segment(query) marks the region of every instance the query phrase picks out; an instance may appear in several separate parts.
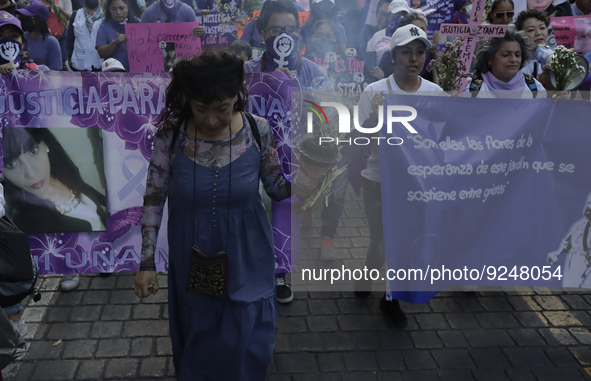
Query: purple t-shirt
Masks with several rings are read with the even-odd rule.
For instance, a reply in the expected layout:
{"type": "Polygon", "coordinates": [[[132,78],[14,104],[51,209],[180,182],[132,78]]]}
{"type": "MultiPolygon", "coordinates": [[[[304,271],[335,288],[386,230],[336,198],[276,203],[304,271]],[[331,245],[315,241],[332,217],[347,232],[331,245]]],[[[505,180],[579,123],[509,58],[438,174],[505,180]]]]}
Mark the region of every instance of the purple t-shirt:
{"type": "MultiPolygon", "coordinates": [[[[104,21],[99,27],[97,34],[95,46],[107,45],[117,38],[118,34],[124,34],[125,32],[124,25],[118,24],[114,24],[114,22],[108,21],[104,21]]],[[[124,43],[117,46],[113,52],[110,57],[119,60],[124,67],[129,72],[129,65],[127,47],[125,43],[124,43]]]]}
{"type": "Polygon", "coordinates": [[[256,24],[256,19],[252,18],[254,19],[249,20],[245,27],[242,35],[239,40],[243,40],[247,42],[254,48],[264,49],[266,47],[263,43],[263,38],[257,29],[256,24]]]}
{"type": "MultiPolygon", "coordinates": [[[[302,65],[298,74],[298,78],[301,84],[303,91],[331,91],[332,87],[327,73],[325,69],[313,62],[307,59],[302,57],[302,65]]],[[[258,58],[245,62],[244,67],[245,73],[261,73],[262,56],[258,58]]]]}
{"type": "Polygon", "coordinates": [[[144,13],[142,19],[142,23],[149,23],[172,22],[196,22],[197,20],[194,10],[188,5],[177,0],[180,5],[177,10],[175,19],[167,21],[169,17],[164,13],[160,6],[160,2],[157,2],[149,6],[144,13]]]}
{"type": "Polygon", "coordinates": [[[60,46],[58,40],[54,37],[50,35],[45,35],[44,38],[35,39],[30,36],[29,32],[25,32],[24,35],[26,42],[25,46],[27,50],[29,58],[39,65],[46,65],[52,70],[62,70],[62,59],[60,46]]]}

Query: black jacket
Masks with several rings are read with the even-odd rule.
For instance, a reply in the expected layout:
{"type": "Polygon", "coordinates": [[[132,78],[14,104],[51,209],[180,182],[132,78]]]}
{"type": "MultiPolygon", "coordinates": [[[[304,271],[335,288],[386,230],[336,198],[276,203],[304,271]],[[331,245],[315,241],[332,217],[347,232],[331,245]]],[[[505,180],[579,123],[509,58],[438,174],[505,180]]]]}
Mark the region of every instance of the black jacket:
{"type": "MultiPolygon", "coordinates": [[[[93,231],[90,222],[82,219],[67,216],[62,214],[56,209],[40,205],[20,203],[19,204],[10,206],[7,208],[15,210],[11,220],[24,232],[28,234],[47,233],[89,232],[93,231]]],[[[102,222],[106,226],[108,215],[105,210],[106,200],[104,196],[89,185],[85,185],[82,192],[94,202],[97,206],[97,212],[102,222]]]]}

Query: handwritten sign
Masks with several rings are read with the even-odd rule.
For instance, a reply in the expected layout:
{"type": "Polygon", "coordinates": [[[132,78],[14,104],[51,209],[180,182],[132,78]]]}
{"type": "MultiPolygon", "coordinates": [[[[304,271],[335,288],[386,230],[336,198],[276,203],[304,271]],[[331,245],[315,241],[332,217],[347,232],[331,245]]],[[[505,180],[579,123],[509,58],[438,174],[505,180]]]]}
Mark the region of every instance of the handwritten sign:
{"type": "MultiPolygon", "coordinates": [[[[474,3],[472,13],[468,24],[441,24],[440,33],[443,36],[458,36],[463,37],[464,42],[461,57],[466,66],[466,71],[470,70],[471,65],[478,38],[483,37],[504,37],[507,26],[503,25],[481,25],[482,18],[484,11],[486,0],[476,0],[474,3]]],[[[466,78],[463,78],[459,89],[460,93],[466,88],[466,78]]]]}
{"type": "Polygon", "coordinates": [[[125,24],[125,32],[128,37],[127,45],[130,68],[130,72],[150,73],[167,72],[172,66],[178,60],[191,58],[201,53],[201,40],[191,34],[191,30],[199,25],[198,23],[138,23],[138,24],[125,24]]]}
{"type": "Polygon", "coordinates": [[[230,11],[228,12],[217,12],[204,15],[197,15],[197,22],[205,28],[205,38],[202,42],[203,48],[224,48],[237,39],[238,33],[238,29],[236,19],[237,13],[230,11]]]}

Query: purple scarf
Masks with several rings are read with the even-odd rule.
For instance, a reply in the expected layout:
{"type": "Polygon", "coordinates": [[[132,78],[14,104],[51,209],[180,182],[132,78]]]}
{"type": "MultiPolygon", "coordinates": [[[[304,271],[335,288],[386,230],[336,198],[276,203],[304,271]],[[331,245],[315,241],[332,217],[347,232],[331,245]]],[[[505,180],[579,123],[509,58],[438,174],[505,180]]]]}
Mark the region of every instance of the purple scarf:
{"type": "Polygon", "coordinates": [[[523,92],[526,86],[525,77],[520,69],[515,76],[508,82],[504,82],[495,77],[491,72],[482,73],[483,80],[491,91],[506,91],[523,92]]]}

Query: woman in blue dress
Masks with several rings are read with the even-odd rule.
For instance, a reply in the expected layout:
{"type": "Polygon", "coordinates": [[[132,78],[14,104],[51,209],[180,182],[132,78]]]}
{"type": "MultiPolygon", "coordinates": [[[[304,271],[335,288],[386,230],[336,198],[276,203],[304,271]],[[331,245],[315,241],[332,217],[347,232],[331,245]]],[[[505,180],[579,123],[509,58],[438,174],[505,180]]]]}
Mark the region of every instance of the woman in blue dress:
{"type": "Polygon", "coordinates": [[[172,341],[174,366],[178,380],[262,380],[266,378],[273,351],[276,313],[274,298],[275,277],[272,229],[258,191],[259,178],[271,199],[280,200],[290,196],[290,181],[283,173],[275,148],[274,136],[266,120],[255,116],[251,123],[243,111],[247,96],[244,84],[243,61],[234,54],[209,51],[189,61],[181,61],[172,68],[172,79],[166,91],[166,107],[155,142],[148,174],[142,221],[142,261],[135,282],[135,294],[142,298],[156,293],[159,287],[154,260],[155,247],[165,202],[168,198],[168,231],[169,253],[168,291],[170,332],[172,341]]]}

